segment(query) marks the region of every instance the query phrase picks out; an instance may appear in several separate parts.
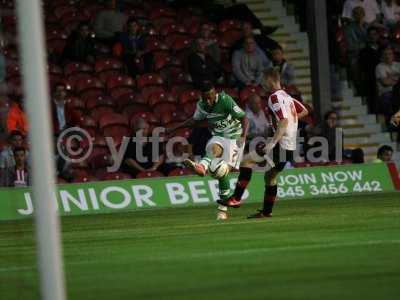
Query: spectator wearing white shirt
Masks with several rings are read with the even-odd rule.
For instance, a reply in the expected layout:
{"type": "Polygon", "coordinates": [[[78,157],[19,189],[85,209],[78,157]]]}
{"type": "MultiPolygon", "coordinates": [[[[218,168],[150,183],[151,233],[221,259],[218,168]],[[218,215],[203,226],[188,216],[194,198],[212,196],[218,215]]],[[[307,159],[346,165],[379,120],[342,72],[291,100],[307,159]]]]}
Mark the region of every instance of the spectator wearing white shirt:
{"type": "Polygon", "coordinates": [[[365,22],[369,24],[371,24],[378,20],[379,20],[380,16],[381,13],[380,8],[376,0],[346,0],[343,7],[342,17],[348,19],[353,19],[353,15],[352,15],[354,7],[360,6],[364,8],[365,14],[365,22]]]}
{"type": "Polygon", "coordinates": [[[249,128],[247,138],[252,139],[258,137],[262,137],[267,138],[267,131],[269,127],[269,122],[262,108],[262,102],[261,97],[256,94],[254,94],[249,97],[245,112],[247,117],[249,121],[249,128]]]}
{"type": "Polygon", "coordinates": [[[378,107],[380,108],[380,112],[385,116],[385,121],[388,123],[391,116],[395,111],[395,104],[393,100],[393,89],[398,82],[400,78],[400,63],[395,61],[394,53],[392,48],[388,47],[383,52],[383,60],[376,68],[376,75],[379,97],[379,102],[378,107]]]}
{"type": "Polygon", "coordinates": [[[398,0],[383,0],[382,3],[382,11],[384,24],[390,27],[394,26],[395,25],[400,21],[400,1],[398,0]]]}

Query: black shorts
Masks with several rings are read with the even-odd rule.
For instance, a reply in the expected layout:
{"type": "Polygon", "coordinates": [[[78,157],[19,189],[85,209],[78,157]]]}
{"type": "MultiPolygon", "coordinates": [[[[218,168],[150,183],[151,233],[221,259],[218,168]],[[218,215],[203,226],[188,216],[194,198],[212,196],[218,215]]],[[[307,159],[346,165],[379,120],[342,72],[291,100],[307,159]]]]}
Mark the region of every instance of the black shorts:
{"type": "MultiPolygon", "coordinates": [[[[275,166],[274,165],[273,169],[279,171],[277,172],[281,172],[284,168],[288,162],[293,162],[294,160],[294,151],[290,150],[282,149],[278,143],[274,148],[272,152],[269,156],[272,160],[275,166]]],[[[256,147],[256,153],[261,156],[264,156],[265,154],[264,150],[265,144],[264,142],[260,142],[256,147]]]]}

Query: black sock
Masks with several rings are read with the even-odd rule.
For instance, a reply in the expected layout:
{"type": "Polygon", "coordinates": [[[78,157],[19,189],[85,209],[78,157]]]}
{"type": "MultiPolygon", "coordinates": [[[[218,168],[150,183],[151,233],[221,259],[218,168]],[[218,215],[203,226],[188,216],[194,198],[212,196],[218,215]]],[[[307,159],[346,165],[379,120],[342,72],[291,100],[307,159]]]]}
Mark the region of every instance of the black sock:
{"type": "Polygon", "coordinates": [[[242,197],[244,192],[248,185],[251,179],[252,175],[252,168],[242,167],[239,168],[240,172],[233,196],[238,200],[240,201],[242,197]]]}
{"type": "Polygon", "coordinates": [[[272,213],[272,210],[276,199],[277,191],[277,185],[273,185],[275,186],[265,186],[264,203],[263,212],[266,213],[272,213]]]}

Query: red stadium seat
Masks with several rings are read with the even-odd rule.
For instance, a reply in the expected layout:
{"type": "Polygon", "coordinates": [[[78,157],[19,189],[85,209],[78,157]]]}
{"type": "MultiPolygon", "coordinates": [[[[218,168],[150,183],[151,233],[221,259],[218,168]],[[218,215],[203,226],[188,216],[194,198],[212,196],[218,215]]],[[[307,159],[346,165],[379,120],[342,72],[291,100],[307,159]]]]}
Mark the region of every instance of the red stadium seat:
{"type": "Polygon", "coordinates": [[[107,79],[107,83],[106,85],[108,90],[110,91],[116,88],[120,88],[121,87],[126,88],[133,89],[135,85],[135,82],[133,78],[127,75],[112,75],[107,79]]]}
{"type": "Polygon", "coordinates": [[[184,34],[188,33],[187,32],[184,26],[175,23],[171,23],[162,27],[160,31],[160,34],[165,37],[174,33],[184,34]]]}
{"type": "Polygon", "coordinates": [[[171,48],[174,52],[178,52],[189,48],[190,47],[192,43],[192,39],[190,37],[184,36],[177,36],[174,40],[172,45],[171,48]]]}
{"type": "Polygon", "coordinates": [[[96,61],[94,69],[96,73],[100,73],[105,71],[114,70],[121,70],[123,69],[123,65],[121,61],[117,59],[113,58],[103,58],[105,59],[100,59],[96,61]]]}
{"type": "Polygon", "coordinates": [[[62,39],[54,39],[47,42],[47,48],[50,55],[54,54],[57,55],[61,56],[64,50],[66,43],[66,41],[62,39]]]}
{"type": "Polygon", "coordinates": [[[120,172],[106,172],[101,178],[101,180],[123,180],[132,179],[132,176],[126,173],[120,172]]]}
{"type": "Polygon", "coordinates": [[[59,28],[51,28],[51,29],[46,31],[46,37],[47,41],[56,40],[66,40],[68,37],[68,32],[63,29],[59,28]]]}
{"type": "Polygon", "coordinates": [[[103,115],[110,114],[114,113],[114,109],[112,107],[106,106],[99,106],[95,108],[90,112],[91,117],[96,120],[97,123],[103,115]]]}
{"type": "Polygon", "coordinates": [[[112,114],[107,114],[100,117],[99,122],[99,128],[102,129],[103,129],[108,126],[115,125],[123,125],[128,127],[129,126],[129,122],[128,118],[124,115],[116,113],[110,113],[112,114]]]}
{"type": "Polygon", "coordinates": [[[101,106],[108,106],[112,107],[115,105],[113,100],[111,97],[102,95],[97,95],[93,96],[90,96],[85,98],[84,100],[86,105],[86,109],[89,111],[90,111],[95,108],[101,106]]]}
{"type": "Polygon", "coordinates": [[[93,90],[97,90],[102,91],[104,90],[104,86],[102,82],[100,80],[95,77],[90,77],[92,78],[82,78],[77,81],[75,85],[75,91],[79,94],[80,94],[86,91],[93,90]]]}
{"type": "Polygon", "coordinates": [[[167,45],[156,38],[149,38],[146,42],[145,51],[148,52],[160,51],[167,52],[169,51],[169,47],[167,45]]]}
{"type": "Polygon", "coordinates": [[[93,169],[104,168],[112,165],[112,159],[109,153],[109,151],[107,147],[94,147],[92,152],[89,158],[88,157],[88,161],[90,165],[93,169]]]}
{"type": "Polygon", "coordinates": [[[143,171],[139,173],[136,176],[136,178],[149,178],[160,177],[164,177],[164,176],[161,172],[155,171],[143,171]]]}
{"type": "Polygon", "coordinates": [[[184,139],[188,139],[190,137],[192,130],[193,129],[186,128],[182,128],[178,130],[174,133],[174,136],[186,138],[184,139]]]}
{"type": "Polygon", "coordinates": [[[181,93],[180,97],[179,98],[179,102],[180,104],[184,104],[190,102],[196,101],[200,98],[201,94],[200,91],[191,89],[193,90],[187,90],[181,93]]]}
{"type": "Polygon", "coordinates": [[[107,126],[103,131],[103,135],[112,139],[114,145],[119,146],[122,142],[124,138],[125,137],[129,138],[132,134],[130,128],[122,125],[110,125],[112,126],[107,126]]]}
{"type": "Polygon", "coordinates": [[[69,77],[75,73],[92,73],[93,71],[93,69],[90,65],[82,63],[70,62],[72,63],[69,63],[65,66],[64,71],[65,76],[69,77]]]}
{"type": "Polygon", "coordinates": [[[168,176],[183,176],[194,175],[193,171],[191,169],[187,168],[178,168],[171,170],[168,174],[168,176]]]}
{"type": "Polygon", "coordinates": [[[150,112],[150,107],[145,104],[137,103],[131,103],[133,104],[126,105],[123,110],[122,113],[127,116],[130,116],[136,113],[143,112],[150,112]]]}
{"type": "Polygon", "coordinates": [[[150,96],[155,93],[165,93],[165,90],[163,86],[147,86],[143,88],[142,87],[141,94],[146,102],[147,103],[148,103],[150,96]]]}
{"type": "Polygon", "coordinates": [[[184,113],[185,113],[187,117],[189,117],[193,115],[195,111],[197,106],[197,102],[192,102],[194,101],[187,103],[186,103],[183,108],[184,109],[184,113]]]}
{"type": "Polygon", "coordinates": [[[66,101],[66,106],[68,106],[73,109],[83,110],[85,109],[85,105],[83,101],[79,98],[70,96],[66,101]]]}
{"type": "Polygon", "coordinates": [[[165,103],[166,104],[172,104],[177,102],[177,101],[176,97],[172,94],[167,92],[158,91],[151,94],[148,98],[148,103],[149,105],[154,107],[156,105],[165,103]]]}
{"type": "Polygon", "coordinates": [[[133,126],[135,121],[139,118],[141,118],[151,124],[157,124],[159,120],[158,119],[152,112],[144,111],[140,111],[142,112],[134,112],[130,117],[130,124],[132,128],[133,126]]]}
{"type": "Polygon", "coordinates": [[[95,128],[97,127],[96,120],[95,120],[91,117],[86,115],[86,116],[81,117],[80,121],[80,125],[86,128],[95,128]]]}
{"type": "Polygon", "coordinates": [[[164,83],[163,79],[162,78],[159,74],[155,73],[147,73],[149,74],[144,74],[139,77],[137,81],[138,88],[141,89],[142,89],[147,86],[152,86],[163,85],[164,83]]]}
{"type": "Polygon", "coordinates": [[[95,177],[96,176],[91,175],[86,175],[88,176],[78,176],[73,178],[72,183],[79,183],[94,182],[99,180],[95,177]]]}
{"type": "Polygon", "coordinates": [[[230,30],[242,30],[242,21],[234,19],[228,19],[220,22],[218,28],[219,32],[223,33],[230,30]]]}

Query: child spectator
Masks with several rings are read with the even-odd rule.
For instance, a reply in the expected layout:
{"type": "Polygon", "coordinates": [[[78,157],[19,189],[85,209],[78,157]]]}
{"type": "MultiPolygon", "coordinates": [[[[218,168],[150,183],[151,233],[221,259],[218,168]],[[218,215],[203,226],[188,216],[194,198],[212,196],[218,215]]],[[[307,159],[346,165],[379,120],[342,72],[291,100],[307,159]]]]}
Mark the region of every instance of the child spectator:
{"type": "Polygon", "coordinates": [[[374,163],[380,163],[384,162],[387,163],[392,161],[393,149],[392,147],[387,145],[384,145],[380,147],[377,152],[377,157],[374,161],[374,163]]]}
{"type": "Polygon", "coordinates": [[[15,161],[15,166],[4,169],[0,169],[0,186],[5,187],[25,187],[29,186],[30,182],[28,167],[26,160],[26,152],[25,148],[21,147],[17,147],[13,149],[13,154],[15,161]]]}

